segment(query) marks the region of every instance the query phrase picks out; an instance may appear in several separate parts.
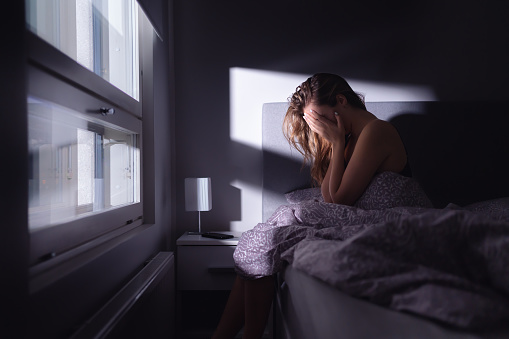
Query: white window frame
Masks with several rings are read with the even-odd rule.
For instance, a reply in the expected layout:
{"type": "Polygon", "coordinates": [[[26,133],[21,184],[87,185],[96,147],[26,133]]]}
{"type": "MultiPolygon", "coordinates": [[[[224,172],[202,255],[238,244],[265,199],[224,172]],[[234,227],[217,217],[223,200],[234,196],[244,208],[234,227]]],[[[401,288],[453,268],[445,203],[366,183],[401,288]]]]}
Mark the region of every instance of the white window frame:
{"type": "MultiPolygon", "coordinates": [[[[140,202],[112,209],[98,214],[77,219],[71,222],[32,231],[30,235],[30,254],[29,258],[31,285],[32,292],[41,288],[52,279],[56,279],[66,272],[55,273],[55,266],[59,265],[73,257],[114,239],[143,225],[143,175],[142,110],[152,109],[152,105],[148,104],[153,96],[151,83],[152,79],[143,79],[144,70],[148,75],[153,73],[152,65],[153,33],[152,27],[138,6],[139,64],[139,95],[140,101],[136,100],[91,71],[87,69],[27,29],[27,51],[28,95],[53,102],[78,112],[90,112],[97,111],[102,107],[113,107],[116,114],[104,116],[92,113],[94,118],[137,133],[141,156],[140,163],[140,202]],[[51,269],[51,273],[44,276],[51,269]]],[[[58,268],[56,271],[66,271],[58,268]]]]}

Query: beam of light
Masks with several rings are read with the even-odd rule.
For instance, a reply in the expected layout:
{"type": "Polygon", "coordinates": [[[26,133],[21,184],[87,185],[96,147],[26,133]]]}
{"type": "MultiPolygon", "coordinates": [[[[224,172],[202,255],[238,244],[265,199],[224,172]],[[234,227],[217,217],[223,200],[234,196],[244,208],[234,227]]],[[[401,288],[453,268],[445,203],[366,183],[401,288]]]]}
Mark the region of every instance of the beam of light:
{"type": "Polygon", "coordinates": [[[261,149],[262,111],[263,104],[269,102],[286,102],[288,98],[295,90],[297,86],[305,80],[308,76],[299,74],[294,74],[257,70],[242,68],[230,68],[230,136],[232,140],[260,149],[261,149]]]}
{"type": "MultiPolygon", "coordinates": [[[[298,74],[292,74],[241,68],[230,68],[230,136],[231,140],[253,148],[262,152],[262,107],[265,102],[286,102],[288,98],[295,90],[297,86],[309,76],[298,74]]],[[[253,228],[257,223],[262,222],[262,173],[254,174],[252,169],[244,169],[245,164],[240,159],[232,159],[243,173],[251,173],[248,181],[235,178],[230,184],[241,191],[241,221],[230,221],[230,231],[243,231],[253,228]]]]}
{"type": "MultiPolygon", "coordinates": [[[[286,102],[289,97],[301,83],[307,79],[310,75],[259,70],[235,67],[230,69],[230,139],[256,148],[261,150],[262,107],[264,103],[273,102],[286,102]]],[[[354,90],[364,95],[367,102],[435,101],[436,97],[433,90],[425,86],[366,81],[353,79],[346,79],[354,90]]]]}
{"type": "Polygon", "coordinates": [[[378,82],[372,82],[346,79],[354,91],[363,94],[366,102],[410,102],[433,101],[437,99],[433,90],[428,87],[424,86],[378,82]]]}

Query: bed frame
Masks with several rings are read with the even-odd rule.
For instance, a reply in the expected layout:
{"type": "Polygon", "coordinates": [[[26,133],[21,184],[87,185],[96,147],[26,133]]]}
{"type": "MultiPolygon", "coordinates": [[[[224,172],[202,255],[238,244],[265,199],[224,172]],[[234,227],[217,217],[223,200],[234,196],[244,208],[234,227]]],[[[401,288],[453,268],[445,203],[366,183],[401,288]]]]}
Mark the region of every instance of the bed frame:
{"type": "MultiPolygon", "coordinates": [[[[509,158],[507,154],[509,147],[509,115],[507,102],[380,102],[367,104],[367,109],[381,119],[389,121],[396,126],[405,144],[414,178],[418,180],[436,208],[442,208],[451,203],[463,206],[475,202],[509,196],[509,158]]],[[[275,305],[275,328],[276,338],[389,338],[509,338],[509,331],[505,330],[492,333],[468,333],[446,328],[436,323],[411,315],[390,310],[349,296],[289,266],[278,278],[278,290],[275,305]]],[[[309,168],[302,166],[302,156],[288,144],[282,133],[282,122],[287,109],[288,103],[268,103],[263,106],[263,217],[265,221],[282,204],[286,204],[284,193],[311,186],[309,168]]]]}

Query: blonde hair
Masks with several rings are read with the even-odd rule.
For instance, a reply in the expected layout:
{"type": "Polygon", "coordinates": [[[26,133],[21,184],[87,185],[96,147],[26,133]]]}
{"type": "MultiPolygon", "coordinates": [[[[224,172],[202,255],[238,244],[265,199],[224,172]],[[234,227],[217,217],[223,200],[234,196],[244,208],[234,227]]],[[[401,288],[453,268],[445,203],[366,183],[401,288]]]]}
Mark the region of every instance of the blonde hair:
{"type": "Polygon", "coordinates": [[[311,175],[314,185],[321,185],[327,171],[330,162],[332,150],[332,145],[327,141],[311,130],[303,118],[304,108],[311,102],[318,105],[327,105],[332,107],[337,104],[337,94],[343,94],[347,99],[348,104],[362,109],[366,109],[362,96],[354,92],[347,82],[341,77],[337,75],[325,73],[317,73],[298,86],[295,92],[289,99],[289,106],[283,122],[283,133],[288,142],[304,156],[304,165],[311,164],[311,175]]]}

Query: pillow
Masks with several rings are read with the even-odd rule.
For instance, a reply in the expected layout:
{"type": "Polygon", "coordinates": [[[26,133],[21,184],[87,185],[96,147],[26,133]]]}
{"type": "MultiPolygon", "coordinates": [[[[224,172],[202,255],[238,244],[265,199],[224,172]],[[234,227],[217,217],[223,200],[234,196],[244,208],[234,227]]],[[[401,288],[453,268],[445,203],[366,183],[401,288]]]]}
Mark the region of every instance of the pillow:
{"type": "Polygon", "coordinates": [[[289,204],[294,204],[310,200],[319,201],[323,202],[323,196],[322,196],[320,187],[315,187],[313,188],[309,188],[296,190],[285,194],[286,199],[289,204]]]}
{"type": "Polygon", "coordinates": [[[372,180],[362,195],[354,205],[356,207],[367,210],[374,210],[398,207],[413,207],[432,208],[433,205],[416,180],[412,178],[403,176],[394,172],[383,172],[374,176],[372,180]]]}

